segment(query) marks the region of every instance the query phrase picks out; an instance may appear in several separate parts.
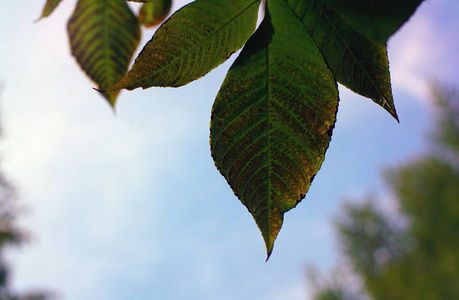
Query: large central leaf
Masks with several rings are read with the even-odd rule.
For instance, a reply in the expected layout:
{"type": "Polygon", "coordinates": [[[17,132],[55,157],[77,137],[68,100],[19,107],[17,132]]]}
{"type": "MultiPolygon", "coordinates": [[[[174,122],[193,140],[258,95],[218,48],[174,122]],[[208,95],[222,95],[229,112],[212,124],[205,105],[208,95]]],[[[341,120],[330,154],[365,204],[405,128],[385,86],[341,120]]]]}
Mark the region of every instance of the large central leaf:
{"type": "Polygon", "coordinates": [[[330,140],[338,105],[338,93],[336,83],[319,50],[305,28],[284,0],[270,0],[265,18],[256,32],[250,39],[230,69],[213,106],[211,125],[211,148],[213,157],[219,170],[227,180],[235,193],[252,214],[263,235],[269,257],[276,237],[282,225],[284,213],[294,207],[304,196],[308,190],[311,182],[320,167],[330,140]]]}

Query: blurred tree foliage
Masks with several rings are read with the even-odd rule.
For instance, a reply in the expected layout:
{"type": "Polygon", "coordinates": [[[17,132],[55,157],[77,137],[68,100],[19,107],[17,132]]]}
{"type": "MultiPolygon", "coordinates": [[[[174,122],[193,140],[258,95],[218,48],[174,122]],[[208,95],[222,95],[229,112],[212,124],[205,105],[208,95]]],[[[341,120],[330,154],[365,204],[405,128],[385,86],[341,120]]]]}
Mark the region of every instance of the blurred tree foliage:
{"type": "Polygon", "coordinates": [[[387,172],[385,178],[396,199],[400,215],[390,216],[375,205],[371,196],[362,204],[345,204],[343,213],[338,219],[336,226],[346,260],[352,269],[345,274],[334,272],[330,278],[320,278],[312,276],[316,290],[313,298],[318,300],[397,299],[395,300],[427,299],[432,300],[459,299],[459,93],[455,88],[435,88],[434,96],[437,109],[437,126],[431,138],[432,146],[429,154],[406,165],[387,172]],[[350,282],[349,278],[357,279],[358,284],[350,282]],[[356,291],[356,285],[362,287],[356,291]]]}
{"type": "Polygon", "coordinates": [[[26,242],[28,236],[26,231],[18,226],[16,221],[18,213],[16,201],[17,200],[15,191],[0,169],[0,300],[47,300],[52,299],[52,294],[46,291],[34,291],[17,293],[12,290],[10,283],[10,268],[5,253],[9,248],[21,246],[26,242]]]}

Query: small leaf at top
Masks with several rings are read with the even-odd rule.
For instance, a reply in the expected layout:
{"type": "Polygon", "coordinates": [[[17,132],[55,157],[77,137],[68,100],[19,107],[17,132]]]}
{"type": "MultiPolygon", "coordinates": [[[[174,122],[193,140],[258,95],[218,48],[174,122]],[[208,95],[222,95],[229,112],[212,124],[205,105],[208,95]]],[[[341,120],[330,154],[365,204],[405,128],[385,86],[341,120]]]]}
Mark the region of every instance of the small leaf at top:
{"type": "Polygon", "coordinates": [[[176,12],[164,23],[158,28],[154,36],[145,46],[137,58],[132,68],[121,81],[107,91],[113,91],[125,88],[131,90],[139,87],[146,88],[154,86],[170,86],[175,87],[184,85],[203,76],[222,63],[234,52],[241,48],[251,35],[256,25],[257,16],[260,0],[196,0],[176,12]]]}
{"type": "Polygon", "coordinates": [[[336,80],[353,91],[363,96],[371,99],[385,109],[398,121],[393,99],[390,79],[389,66],[386,47],[365,37],[345,22],[335,13],[331,10],[324,7],[320,0],[287,0],[287,2],[292,8],[312,36],[324,56],[327,63],[334,73],[336,80]]]}
{"type": "Polygon", "coordinates": [[[62,0],[47,0],[43,9],[42,13],[40,17],[37,21],[49,16],[55,9],[61,1],[62,0]]]}
{"type": "Polygon", "coordinates": [[[153,2],[143,4],[139,12],[139,19],[140,23],[147,27],[153,27],[160,24],[165,20],[169,13],[171,8],[172,0],[157,0],[153,2]]]}
{"type": "Polygon", "coordinates": [[[362,33],[369,38],[382,44],[385,45],[389,37],[397,31],[410,17],[423,0],[336,0],[324,0],[332,9],[342,17],[358,31],[362,33]]]}
{"type": "MultiPolygon", "coordinates": [[[[134,52],[137,47],[140,40],[140,28],[137,18],[124,0],[79,0],[75,10],[69,21],[67,26],[72,54],[76,59],[80,66],[93,81],[98,84],[98,89],[103,90],[107,89],[120,80],[126,72],[134,52]]],[[[103,95],[114,108],[116,100],[117,92],[104,94],[103,95]]]]}
{"type": "Polygon", "coordinates": [[[272,251],[274,242],[282,225],[284,213],[294,207],[302,200],[309,188],[310,184],[322,163],[331,138],[332,130],[334,126],[338,103],[338,91],[334,77],[309,34],[284,0],[269,0],[267,14],[260,26],[248,42],[230,69],[216,98],[212,111],[211,126],[211,150],[216,166],[229,183],[234,192],[251,213],[262,233],[269,257],[272,251]]]}
{"type": "Polygon", "coordinates": [[[151,3],[161,1],[159,0],[125,0],[131,2],[146,3],[151,3]]]}

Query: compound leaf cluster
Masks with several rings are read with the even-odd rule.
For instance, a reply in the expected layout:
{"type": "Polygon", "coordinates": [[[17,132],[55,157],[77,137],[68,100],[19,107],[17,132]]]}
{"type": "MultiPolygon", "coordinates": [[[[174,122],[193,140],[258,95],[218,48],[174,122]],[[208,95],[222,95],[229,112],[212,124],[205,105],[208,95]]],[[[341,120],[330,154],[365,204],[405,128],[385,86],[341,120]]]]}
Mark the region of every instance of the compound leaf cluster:
{"type": "MultiPolygon", "coordinates": [[[[357,0],[196,0],[178,10],[162,23],[137,57],[128,73],[128,65],[140,39],[140,25],[157,26],[169,15],[172,0],[131,0],[142,3],[137,18],[124,0],[78,0],[76,9],[69,21],[68,28],[72,53],[81,67],[97,85],[113,107],[119,90],[155,87],[178,87],[200,78],[218,66],[243,47],[227,74],[212,108],[210,145],[215,165],[254,218],[265,241],[268,257],[273,249],[274,242],[282,226],[284,213],[297,205],[305,196],[324,159],[335,124],[339,98],[337,82],[357,93],[372,100],[398,119],[392,94],[386,41],[414,12],[422,0],[393,1],[357,0]],[[260,26],[256,27],[261,2],[264,9],[264,16],[260,26]]],[[[51,14],[61,0],[47,0],[41,19],[51,14]]]]}

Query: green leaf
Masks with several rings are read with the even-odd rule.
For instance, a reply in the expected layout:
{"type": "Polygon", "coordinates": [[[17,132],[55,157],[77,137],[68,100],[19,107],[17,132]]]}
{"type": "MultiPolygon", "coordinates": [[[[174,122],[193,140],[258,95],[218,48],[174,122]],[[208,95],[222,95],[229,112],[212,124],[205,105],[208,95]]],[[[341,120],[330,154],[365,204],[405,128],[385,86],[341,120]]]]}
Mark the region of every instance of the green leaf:
{"type": "Polygon", "coordinates": [[[282,225],[284,213],[297,205],[308,191],[310,184],[320,167],[330,140],[335,121],[338,103],[338,90],[333,75],[311,37],[284,0],[269,0],[267,14],[260,26],[248,42],[230,69],[217,96],[212,110],[211,129],[211,150],[216,166],[229,183],[235,193],[252,214],[263,236],[269,257],[272,251],[274,242],[282,225]]]}
{"type": "Polygon", "coordinates": [[[393,99],[390,79],[389,66],[386,47],[367,38],[345,22],[335,13],[331,10],[326,8],[317,0],[287,0],[287,1],[313,37],[316,43],[324,56],[326,61],[333,72],[338,82],[364,97],[368,97],[388,111],[398,121],[393,99]]]}
{"type": "MultiPolygon", "coordinates": [[[[67,25],[71,47],[72,54],[76,59],[80,66],[93,81],[98,84],[99,91],[107,89],[120,80],[126,72],[134,52],[138,45],[140,38],[140,28],[137,18],[124,0],[79,0],[75,10],[67,25]]],[[[116,100],[117,92],[103,95],[114,108],[116,100]]]]}
{"type": "Polygon", "coordinates": [[[382,44],[385,45],[389,37],[397,31],[410,17],[423,0],[335,0],[324,0],[329,6],[357,30],[369,38],[382,44]]]}
{"type": "Polygon", "coordinates": [[[146,88],[154,86],[171,86],[175,87],[184,85],[203,76],[222,63],[234,52],[241,48],[251,35],[256,25],[257,16],[260,0],[196,0],[176,12],[164,23],[158,29],[153,37],[146,45],[137,58],[132,68],[124,78],[108,91],[112,91],[124,88],[131,90],[139,87],[146,88]]]}
{"type": "Polygon", "coordinates": [[[49,16],[55,9],[61,1],[62,0],[47,0],[47,1],[40,17],[37,21],[49,16]]]}
{"type": "Polygon", "coordinates": [[[165,20],[169,13],[171,8],[172,0],[157,0],[153,2],[143,4],[139,12],[139,19],[140,23],[147,27],[153,27],[160,24],[165,20]]]}
{"type": "Polygon", "coordinates": [[[145,3],[152,3],[160,1],[161,0],[125,0],[128,1],[132,2],[145,3]]]}

